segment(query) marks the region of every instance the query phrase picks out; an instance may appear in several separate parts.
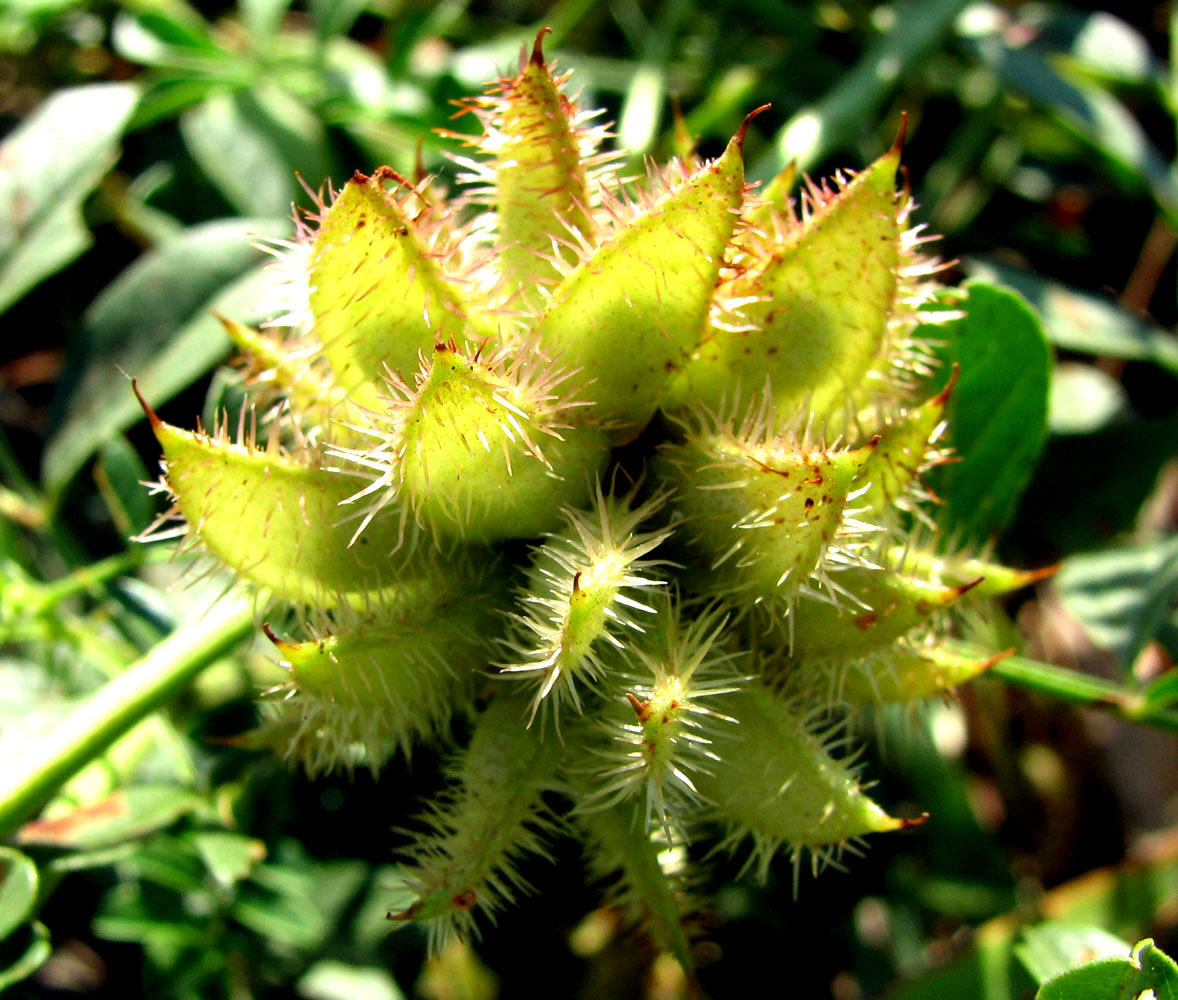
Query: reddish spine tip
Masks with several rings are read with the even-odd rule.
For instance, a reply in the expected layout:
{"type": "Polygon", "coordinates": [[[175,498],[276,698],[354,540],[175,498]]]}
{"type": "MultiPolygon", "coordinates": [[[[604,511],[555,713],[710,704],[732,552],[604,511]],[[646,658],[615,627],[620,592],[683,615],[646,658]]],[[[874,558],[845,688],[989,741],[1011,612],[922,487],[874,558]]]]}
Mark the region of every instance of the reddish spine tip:
{"type": "Polygon", "coordinates": [[[1020,575],[1024,586],[1045,579],[1049,578],[1057,573],[1061,567],[1060,563],[1040,569],[1023,571],[1020,575]]]}
{"type": "Polygon", "coordinates": [[[903,147],[905,143],[908,124],[908,115],[906,111],[902,111],[901,116],[900,123],[896,137],[890,151],[898,156],[902,153],[903,147]]]}
{"type": "Polygon", "coordinates": [[[531,54],[530,61],[533,65],[541,67],[545,66],[545,61],[542,46],[545,36],[552,33],[553,29],[549,26],[545,26],[540,28],[535,39],[531,54]]]}
{"type": "Polygon", "coordinates": [[[982,583],[985,578],[984,576],[980,576],[973,580],[953,588],[958,598],[977,586],[982,583]]]}
{"type": "Polygon", "coordinates": [[[148,420],[154,432],[162,425],[162,421],[147,402],[140,391],[136,379],[132,377],[131,382],[132,389],[148,420]]]}
{"type": "Polygon", "coordinates": [[[929,812],[924,812],[919,817],[911,818],[904,818],[900,820],[900,825],[899,829],[907,829],[922,826],[929,820],[930,816],[929,812]]]}
{"type": "Polygon", "coordinates": [[[983,671],[989,669],[997,663],[1014,655],[1016,649],[1010,648],[981,661],[981,667],[983,671]]]}
{"type": "Polygon", "coordinates": [[[934,405],[943,406],[947,403],[958,379],[960,371],[960,364],[954,361],[949,381],[937,396],[932,401],[934,405]]]}
{"type": "Polygon", "coordinates": [[[274,645],[279,646],[286,645],[272,630],[268,622],[264,622],[262,625],[262,630],[267,637],[274,645]]]}
{"type": "Polygon", "coordinates": [[[743,151],[743,146],[747,133],[750,122],[759,115],[770,109],[772,105],[767,103],[756,108],[747,114],[734,139],[736,146],[743,151]]]}
{"type": "Polygon", "coordinates": [[[639,721],[644,723],[650,715],[648,704],[643,702],[632,693],[627,692],[626,697],[631,706],[634,710],[639,721]]]}

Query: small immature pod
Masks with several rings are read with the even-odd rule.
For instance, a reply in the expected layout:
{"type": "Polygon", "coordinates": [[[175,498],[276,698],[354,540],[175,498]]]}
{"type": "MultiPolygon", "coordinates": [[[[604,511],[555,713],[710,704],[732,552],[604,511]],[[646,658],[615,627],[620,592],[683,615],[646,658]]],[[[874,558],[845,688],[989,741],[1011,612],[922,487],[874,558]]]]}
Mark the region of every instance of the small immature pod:
{"type": "Polygon", "coordinates": [[[870,370],[886,357],[890,323],[902,304],[897,298],[904,248],[902,208],[894,183],[900,162],[900,142],[881,159],[834,191],[811,185],[805,199],[802,220],[754,204],[750,211],[761,233],[749,232],[739,270],[717,290],[717,299],[743,303],[731,329],[712,327],[671,391],[675,404],[719,409],[736,396],[751,405],[768,382],[776,417],[785,420],[803,405],[821,418],[843,415],[847,402],[870,370]]]}
{"type": "MultiPolygon", "coordinates": [[[[601,880],[612,880],[608,893],[613,905],[618,906],[630,922],[641,927],[660,951],[671,952],[685,971],[692,971],[687,925],[693,906],[682,872],[670,871],[660,863],[660,856],[675,850],[670,843],[657,842],[640,817],[641,805],[624,801],[616,805],[577,814],[577,824],[587,835],[586,854],[592,874],[601,880]]],[[[589,791],[578,786],[579,791],[589,791]]]]}
{"type": "Polygon", "coordinates": [[[371,486],[353,495],[353,501],[372,495],[371,511],[398,500],[411,506],[417,521],[436,534],[474,543],[537,536],[559,524],[561,507],[583,503],[608,455],[604,432],[590,426],[568,427],[567,411],[576,403],[558,400],[555,394],[565,377],[548,366],[533,368],[501,358],[481,359],[478,352],[464,353],[451,345],[436,344],[414,390],[395,380],[389,386],[400,395],[387,414],[389,433],[373,433],[379,444],[368,450],[339,450],[338,455],[375,474],[371,486]]]}
{"type": "Polygon", "coordinates": [[[717,733],[736,721],[711,707],[718,696],[733,692],[745,679],[732,668],[737,655],[725,650],[724,634],[728,619],[719,607],[689,614],[666,592],[656,601],[657,619],[647,634],[625,656],[629,670],[609,680],[607,695],[614,707],[601,720],[602,742],[590,748],[601,758],[596,786],[583,802],[587,810],[637,797],[645,800],[645,829],[650,829],[655,816],[670,843],[673,829],[698,804],[699,792],[691,776],[710,767],[717,733]]]}
{"type": "Polygon", "coordinates": [[[472,911],[477,909],[490,915],[511,902],[514,892],[529,888],[514,868],[517,858],[535,853],[546,857],[542,836],[552,825],[541,794],[555,787],[564,745],[556,738],[542,739],[524,725],[528,702],[505,688],[479,717],[470,743],[448,770],[455,784],[448,800],[436,805],[424,818],[432,832],[414,839],[404,875],[418,898],[407,910],[390,915],[390,919],[428,922],[432,948],[435,952],[452,932],[467,936],[476,930],[472,911]]]}
{"type": "Polygon", "coordinates": [[[691,435],[685,443],[666,446],[659,455],[657,469],[677,488],[677,512],[687,520],[685,528],[726,600],[767,602],[785,612],[808,578],[823,583],[828,565],[854,565],[857,551],[875,528],[848,515],[855,476],[871,454],[872,446],[842,451],[806,447],[789,438],[716,430],[691,435]]]}
{"type": "Polygon", "coordinates": [[[801,718],[764,686],[749,685],[720,699],[718,708],[738,721],[730,736],[716,743],[717,760],[709,773],[700,773],[696,784],[710,805],[709,815],[730,827],[727,842],[734,846],[749,835],[754,839],[755,860],[763,878],[774,855],[784,845],[792,852],[796,867],[804,850],[810,850],[814,870],[848,843],[871,833],[901,829],[912,823],[889,816],[862,789],[851,766],[831,756],[801,718]]]}
{"type": "Polygon", "coordinates": [[[504,672],[534,679],[538,685],[532,716],[551,693],[554,715],[565,700],[582,710],[577,684],[595,684],[603,674],[602,648],[624,649],[626,633],[642,633],[644,629],[634,612],[652,616],[656,609],[632,596],[665,586],[665,581],[651,572],[663,563],[644,557],[668,537],[668,529],[637,533],[638,527],[662,507],[667,495],[660,494],[633,509],[630,497],[606,497],[599,485],[591,511],[565,510],[566,528],[550,536],[536,551],[513,634],[507,645],[514,659],[499,665],[504,672]]]}

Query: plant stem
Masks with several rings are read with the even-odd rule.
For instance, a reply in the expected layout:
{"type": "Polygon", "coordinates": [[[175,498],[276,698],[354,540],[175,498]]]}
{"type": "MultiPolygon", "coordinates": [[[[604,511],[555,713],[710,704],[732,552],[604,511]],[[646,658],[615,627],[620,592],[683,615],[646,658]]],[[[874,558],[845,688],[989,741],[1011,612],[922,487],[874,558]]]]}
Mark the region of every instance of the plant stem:
{"type": "Polygon", "coordinates": [[[227,595],[202,617],[183,626],[69,714],[26,759],[18,762],[14,773],[0,785],[0,839],[7,838],[45,803],[70,777],[103,752],[134,725],[164,705],[203,670],[251,634],[253,626],[253,603],[236,595],[227,595]]]}
{"type": "MultiPolygon", "coordinates": [[[[1128,721],[1149,725],[1178,734],[1178,711],[1171,708],[1150,707],[1141,694],[1111,681],[1058,666],[1018,656],[1010,656],[996,662],[987,673],[1014,685],[1049,695],[1057,699],[1109,712],[1128,721]]],[[[954,649],[966,656],[985,657],[986,652],[969,644],[953,643],[954,649]]]]}

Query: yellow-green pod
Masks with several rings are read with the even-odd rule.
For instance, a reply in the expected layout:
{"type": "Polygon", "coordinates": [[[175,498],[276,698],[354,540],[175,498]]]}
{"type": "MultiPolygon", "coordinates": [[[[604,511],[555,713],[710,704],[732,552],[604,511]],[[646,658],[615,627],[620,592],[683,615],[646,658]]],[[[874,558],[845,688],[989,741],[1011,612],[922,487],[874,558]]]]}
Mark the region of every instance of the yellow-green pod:
{"type": "Polygon", "coordinates": [[[814,869],[846,844],[868,834],[902,829],[912,823],[889,815],[864,792],[851,765],[830,755],[803,718],[766,688],[750,684],[717,700],[719,708],[738,722],[716,745],[717,758],[710,772],[698,775],[697,785],[710,806],[707,815],[726,824],[730,832],[727,842],[733,846],[751,836],[758,868],[764,877],[770,861],[784,846],[798,864],[803,852],[810,851],[814,869]]]}
{"type": "Polygon", "coordinates": [[[582,418],[615,424],[621,441],[633,436],[650,419],[673,372],[684,364],[700,339],[727,244],[733,232],[744,192],[744,170],[741,150],[744,127],[721,156],[687,176],[666,177],[667,194],[647,205],[576,266],[553,291],[551,303],[534,328],[536,346],[563,365],[595,378],[585,393],[592,403],[582,418]]]}
{"type": "Polygon", "coordinates": [[[314,240],[308,275],[314,330],[338,382],[360,406],[381,410],[386,372],[408,376],[418,368],[418,354],[431,350],[435,342],[462,337],[468,326],[468,309],[457,287],[444,274],[435,245],[445,220],[428,207],[410,208],[410,203],[421,200],[411,186],[387,167],[367,176],[356,172],[324,214],[314,240]],[[398,185],[400,197],[384,189],[390,178],[398,185]]]}
{"type": "Polygon", "coordinates": [[[239,574],[280,598],[324,607],[376,603],[416,579],[414,563],[391,553],[413,549],[412,541],[406,539],[404,522],[393,507],[354,538],[359,523],[343,505],[365,482],[320,465],[315,453],[298,459],[273,448],[260,448],[247,441],[233,443],[224,433],[214,436],[184,431],[164,423],[149,411],[155,435],[163,449],[167,486],[178,510],[204,548],[239,574]]]}

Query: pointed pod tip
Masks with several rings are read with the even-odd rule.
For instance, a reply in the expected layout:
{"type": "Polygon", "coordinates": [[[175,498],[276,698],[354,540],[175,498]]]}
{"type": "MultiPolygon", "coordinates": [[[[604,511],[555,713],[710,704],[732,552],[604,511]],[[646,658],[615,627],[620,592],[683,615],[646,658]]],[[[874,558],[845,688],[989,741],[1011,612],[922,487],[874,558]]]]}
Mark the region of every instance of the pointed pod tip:
{"type": "Polygon", "coordinates": [[[986,577],[979,576],[974,579],[963,584],[950,588],[954,595],[954,599],[959,598],[982,583],[986,577]]]}
{"type": "Polygon", "coordinates": [[[262,629],[267,638],[277,647],[289,647],[291,644],[282,639],[275,634],[268,622],[262,622],[262,629]]]}
{"type": "Polygon", "coordinates": [[[733,140],[738,149],[743,150],[743,146],[749,125],[754,118],[771,108],[771,104],[767,103],[756,108],[747,114],[733,140]]]}
{"type": "Polygon", "coordinates": [[[952,368],[951,374],[947,384],[932,400],[933,404],[937,406],[942,406],[946,405],[949,399],[957,381],[960,373],[960,363],[954,362],[952,368]]]}
{"type": "Polygon", "coordinates": [[[908,115],[907,111],[902,111],[897,134],[888,155],[894,155],[898,157],[901,155],[906,139],[908,124],[908,115]]]}
{"type": "Polygon", "coordinates": [[[984,672],[999,662],[1015,655],[1015,649],[1012,647],[991,656],[981,661],[979,673],[984,672]]]}
{"type": "Polygon", "coordinates": [[[131,382],[132,389],[150,424],[154,432],[162,426],[163,422],[148,403],[139,389],[137,379],[132,377],[131,382]]]}
{"type": "Polygon", "coordinates": [[[543,26],[538,31],[534,42],[530,58],[531,64],[540,67],[545,66],[545,60],[543,50],[543,41],[546,36],[554,32],[550,26],[543,26]]]}
{"type": "Polygon", "coordinates": [[[901,818],[897,819],[897,825],[896,829],[908,829],[923,826],[928,822],[930,815],[927,811],[918,816],[910,818],[901,818]]]}

